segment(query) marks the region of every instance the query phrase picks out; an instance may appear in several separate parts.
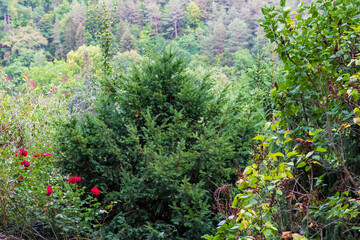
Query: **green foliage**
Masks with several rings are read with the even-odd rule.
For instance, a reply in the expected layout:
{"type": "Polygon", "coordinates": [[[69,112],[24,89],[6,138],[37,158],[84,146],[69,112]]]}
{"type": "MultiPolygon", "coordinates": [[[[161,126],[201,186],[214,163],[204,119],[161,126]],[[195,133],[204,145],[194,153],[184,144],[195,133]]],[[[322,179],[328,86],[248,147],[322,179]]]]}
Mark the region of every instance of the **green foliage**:
{"type": "MultiPolygon", "coordinates": [[[[213,191],[226,180],[230,180],[236,172],[232,169],[248,157],[247,133],[240,134],[244,118],[251,122],[245,113],[239,114],[241,109],[251,110],[243,105],[241,96],[227,88],[218,90],[219,94],[213,94],[214,86],[207,75],[196,77],[188,73],[185,62],[169,48],[161,54],[153,55],[151,59],[146,59],[139,67],[135,67],[129,76],[117,79],[112,82],[112,86],[103,93],[97,102],[95,113],[83,116],[80,120],[74,117],[59,125],[57,150],[61,156],[61,167],[64,171],[81,176],[87,176],[87,184],[100,186],[104,193],[105,201],[118,201],[117,211],[112,220],[122,222],[119,226],[109,223],[107,230],[119,238],[142,238],[156,235],[156,239],[163,237],[170,239],[186,238],[191,239],[198,238],[212,229],[212,223],[215,218],[211,210],[212,198],[209,190],[213,191]]],[[[256,118],[247,127],[247,131],[257,131],[253,124],[256,118]]]]}
{"type": "Polygon", "coordinates": [[[315,1],[309,5],[300,4],[298,12],[292,11],[283,0],[279,9],[274,6],[261,8],[264,14],[262,22],[267,37],[276,44],[276,50],[283,62],[284,82],[275,84],[275,88],[270,92],[276,108],[271,121],[265,124],[265,129],[272,129],[268,133],[253,138],[260,141],[258,147],[254,149],[253,164],[246,167],[241,177],[236,182],[240,191],[235,197],[230,199],[236,211],[232,213],[232,217],[223,221],[215,236],[206,236],[207,239],[277,238],[290,239],[359,239],[359,196],[358,158],[359,146],[357,137],[359,126],[358,90],[359,64],[357,57],[360,47],[357,37],[359,29],[357,20],[360,14],[358,1],[315,1]]]}

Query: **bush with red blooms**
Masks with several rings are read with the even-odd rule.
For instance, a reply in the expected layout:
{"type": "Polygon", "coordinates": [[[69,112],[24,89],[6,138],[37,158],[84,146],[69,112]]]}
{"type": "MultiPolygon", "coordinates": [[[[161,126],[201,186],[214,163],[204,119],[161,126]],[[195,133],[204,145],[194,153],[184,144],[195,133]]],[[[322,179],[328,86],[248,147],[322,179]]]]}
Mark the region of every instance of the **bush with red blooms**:
{"type": "Polygon", "coordinates": [[[100,191],[97,187],[93,187],[91,190],[91,192],[95,195],[100,195],[100,191]]]}
{"type": "Polygon", "coordinates": [[[30,165],[30,163],[29,162],[24,160],[24,161],[21,162],[22,165],[24,165],[24,167],[29,167],[30,165]]]}
{"type": "Polygon", "coordinates": [[[47,191],[46,196],[50,196],[52,194],[53,190],[51,186],[47,185],[47,191]]]}
{"type": "Polygon", "coordinates": [[[27,151],[23,150],[25,149],[20,149],[20,156],[25,156],[26,158],[27,154],[27,151]]]}
{"type": "Polygon", "coordinates": [[[75,184],[81,181],[81,177],[76,176],[74,177],[70,177],[69,182],[70,183],[75,184]]]}
{"type": "MultiPolygon", "coordinates": [[[[71,236],[86,236],[94,231],[94,227],[98,226],[96,220],[99,214],[104,214],[104,211],[99,211],[99,204],[93,195],[99,195],[100,191],[96,188],[89,191],[85,187],[71,186],[83,180],[78,176],[70,177],[69,181],[64,181],[64,177],[57,173],[51,162],[43,160],[53,156],[49,153],[35,154],[31,155],[24,149],[19,150],[18,154],[12,154],[10,148],[0,153],[0,157],[7,150],[7,168],[0,167],[1,176],[0,183],[0,195],[4,201],[0,201],[0,216],[6,216],[0,223],[0,232],[2,232],[5,226],[18,226],[22,217],[26,217],[30,222],[39,223],[49,229],[55,229],[56,233],[54,232],[50,233],[36,226],[31,226],[41,235],[43,239],[52,239],[55,235],[59,236],[63,239],[67,239],[71,236]],[[25,172],[19,168],[19,163],[25,167],[25,172]],[[60,218],[56,216],[64,216],[60,218]]],[[[24,225],[20,227],[19,234],[15,231],[13,235],[29,234],[29,239],[36,239],[36,236],[32,236],[33,230],[24,225]]]]}

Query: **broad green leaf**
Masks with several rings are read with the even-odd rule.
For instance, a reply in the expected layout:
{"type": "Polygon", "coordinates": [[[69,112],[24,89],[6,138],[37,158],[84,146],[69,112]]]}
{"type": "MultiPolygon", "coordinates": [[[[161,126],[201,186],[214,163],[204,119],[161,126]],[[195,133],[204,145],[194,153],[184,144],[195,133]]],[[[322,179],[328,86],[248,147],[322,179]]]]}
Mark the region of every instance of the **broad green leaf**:
{"type": "Polygon", "coordinates": [[[276,161],[277,161],[277,157],[284,157],[284,154],[280,152],[276,152],[278,153],[269,153],[268,156],[269,157],[275,160],[276,161]]]}
{"type": "Polygon", "coordinates": [[[293,177],[294,179],[294,177],[290,171],[287,171],[286,173],[288,177],[292,179],[293,177]]]}
{"type": "Polygon", "coordinates": [[[312,151],[308,153],[307,154],[305,157],[306,158],[308,158],[314,154],[314,151],[312,151]]]}
{"type": "Polygon", "coordinates": [[[288,154],[287,152],[287,157],[290,157],[298,154],[298,152],[289,152],[288,154]]]}
{"type": "Polygon", "coordinates": [[[315,149],[315,151],[320,152],[327,152],[327,150],[325,148],[319,147],[315,149]]]}
{"type": "Polygon", "coordinates": [[[297,168],[301,168],[305,166],[306,164],[306,162],[302,161],[304,162],[299,163],[297,166],[297,168]]]}
{"type": "Polygon", "coordinates": [[[310,137],[311,136],[316,135],[319,133],[323,131],[323,129],[317,129],[314,133],[310,131],[309,132],[310,137]]]}
{"type": "Polygon", "coordinates": [[[247,166],[244,171],[244,174],[248,174],[247,175],[251,173],[252,169],[250,166],[247,166]]]}

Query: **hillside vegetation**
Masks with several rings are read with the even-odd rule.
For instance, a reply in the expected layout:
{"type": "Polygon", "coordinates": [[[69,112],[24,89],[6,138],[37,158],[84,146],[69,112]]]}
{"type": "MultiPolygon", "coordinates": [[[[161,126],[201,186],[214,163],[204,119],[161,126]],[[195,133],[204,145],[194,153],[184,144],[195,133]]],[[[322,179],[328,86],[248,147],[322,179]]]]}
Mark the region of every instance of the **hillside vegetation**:
{"type": "Polygon", "coordinates": [[[228,240],[253,239],[320,239],[360,239],[359,137],[360,113],[359,101],[360,56],[360,2],[356,0],[273,1],[223,0],[136,0],[112,1],[48,0],[10,1],[0,0],[0,11],[4,18],[0,23],[0,165],[0,239],[188,239],[228,240]]]}

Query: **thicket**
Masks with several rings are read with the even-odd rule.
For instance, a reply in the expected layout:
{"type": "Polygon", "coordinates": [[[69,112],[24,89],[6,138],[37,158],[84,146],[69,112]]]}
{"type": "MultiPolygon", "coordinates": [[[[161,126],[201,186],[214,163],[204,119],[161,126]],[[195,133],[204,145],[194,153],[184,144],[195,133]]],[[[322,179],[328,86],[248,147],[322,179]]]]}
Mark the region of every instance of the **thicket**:
{"type": "Polygon", "coordinates": [[[360,202],[358,161],[359,143],[359,62],[358,58],[360,50],[359,34],[360,28],[358,22],[360,15],[360,1],[318,1],[306,5],[300,4],[298,13],[285,6],[285,1],[281,1],[281,7],[262,7],[263,14],[262,25],[266,32],[266,37],[276,44],[276,51],[284,64],[283,71],[286,80],[281,84],[276,84],[271,94],[275,108],[272,121],[265,124],[265,129],[269,129],[268,134],[255,137],[259,144],[254,150],[253,163],[248,165],[236,183],[239,189],[238,194],[233,199],[233,211],[228,211],[228,218],[221,222],[215,236],[207,236],[206,239],[266,239],[270,238],[295,239],[359,239],[359,210],[360,202]]]}

